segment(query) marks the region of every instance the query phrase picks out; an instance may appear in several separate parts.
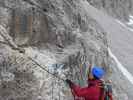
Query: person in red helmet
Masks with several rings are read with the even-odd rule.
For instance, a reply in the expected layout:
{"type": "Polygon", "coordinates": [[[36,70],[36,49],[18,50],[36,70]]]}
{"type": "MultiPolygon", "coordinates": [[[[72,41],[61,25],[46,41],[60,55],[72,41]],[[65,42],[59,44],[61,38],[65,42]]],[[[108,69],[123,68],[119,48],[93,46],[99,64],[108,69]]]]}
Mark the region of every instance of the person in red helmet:
{"type": "MultiPolygon", "coordinates": [[[[102,68],[95,66],[94,66],[91,71],[92,74],[89,74],[88,79],[88,86],[86,87],[81,88],[81,87],[73,83],[71,80],[67,79],[66,81],[69,85],[71,89],[72,93],[74,97],[74,100],[105,100],[102,93],[103,93],[101,88],[102,80],[100,80],[103,76],[105,72],[104,71],[102,68]]],[[[108,99],[111,100],[113,99],[108,99]]]]}

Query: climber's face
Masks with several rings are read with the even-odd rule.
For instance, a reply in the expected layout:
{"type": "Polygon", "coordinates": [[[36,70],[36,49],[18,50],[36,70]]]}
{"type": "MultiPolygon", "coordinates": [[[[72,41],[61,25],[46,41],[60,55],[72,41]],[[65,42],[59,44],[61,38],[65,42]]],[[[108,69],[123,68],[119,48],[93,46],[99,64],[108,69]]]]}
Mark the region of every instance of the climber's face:
{"type": "Polygon", "coordinates": [[[91,73],[88,77],[89,81],[90,80],[94,79],[94,77],[91,73]]]}

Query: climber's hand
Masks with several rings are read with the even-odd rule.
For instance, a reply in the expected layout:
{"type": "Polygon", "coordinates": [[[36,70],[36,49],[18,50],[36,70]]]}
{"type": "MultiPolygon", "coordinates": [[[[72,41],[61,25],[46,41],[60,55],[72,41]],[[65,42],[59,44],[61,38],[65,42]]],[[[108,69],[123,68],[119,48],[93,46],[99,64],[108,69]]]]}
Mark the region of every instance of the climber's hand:
{"type": "Polygon", "coordinates": [[[71,86],[73,84],[71,80],[67,79],[66,78],[66,83],[70,85],[68,86],[71,86]]]}

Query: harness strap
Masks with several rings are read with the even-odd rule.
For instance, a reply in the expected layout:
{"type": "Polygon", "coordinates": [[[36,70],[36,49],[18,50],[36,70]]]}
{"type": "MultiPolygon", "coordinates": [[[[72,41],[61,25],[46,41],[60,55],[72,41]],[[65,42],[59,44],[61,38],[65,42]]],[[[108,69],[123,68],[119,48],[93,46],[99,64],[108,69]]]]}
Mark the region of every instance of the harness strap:
{"type": "Polygon", "coordinates": [[[104,100],[105,96],[104,88],[103,87],[99,87],[101,88],[100,91],[100,95],[99,100],[104,100]]]}
{"type": "Polygon", "coordinates": [[[107,100],[113,100],[112,93],[106,93],[104,90],[104,88],[101,88],[101,90],[99,100],[105,100],[105,97],[106,99],[107,100]],[[107,96],[107,99],[106,97],[107,96]]]}

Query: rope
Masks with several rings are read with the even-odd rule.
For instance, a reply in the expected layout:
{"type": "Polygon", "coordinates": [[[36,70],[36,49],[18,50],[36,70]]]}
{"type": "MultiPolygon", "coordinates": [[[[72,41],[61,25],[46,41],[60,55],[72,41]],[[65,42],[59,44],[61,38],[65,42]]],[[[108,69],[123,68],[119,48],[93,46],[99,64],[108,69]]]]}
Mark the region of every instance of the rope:
{"type": "MultiPolygon", "coordinates": [[[[8,42],[10,47],[13,49],[18,51],[23,54],[25,53],[25,50],[23,48],[19,48],[14,42],[11,38],[10,36],[6,36],[5,34],[8,34],[6,30],[6,29],[1,26],[0,27],[0,35],[8,42]]],[[[54,74],[49,71],[45,68],[43,68],[48,66],[44,66],[44,67],[41,65],[36,61],[32,58],[27,56],[28,59],[32,61],[37,65],[43,70],[57,78],[63,81],[65,81],[65,80],[54,74]]]]}
{"type": "Polygon", "coordinates": [[[45,68],[44,67],[48,67],[44,65],[42,66],[42,65],[40,65],[37,61],[34,60],[33,58],[30,57],[27,58],[34,62],[36,65],[39,66],[41,69],[50,74],[53,76],[59,79],[59,80],[66,81],[53,73],[52,73],[45,68]],[[45,66],[43,67],[43,66],[45,66]]]}

